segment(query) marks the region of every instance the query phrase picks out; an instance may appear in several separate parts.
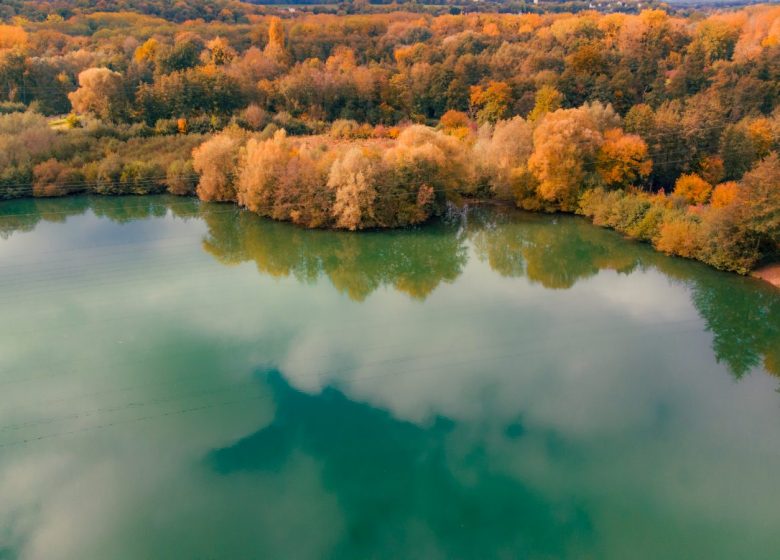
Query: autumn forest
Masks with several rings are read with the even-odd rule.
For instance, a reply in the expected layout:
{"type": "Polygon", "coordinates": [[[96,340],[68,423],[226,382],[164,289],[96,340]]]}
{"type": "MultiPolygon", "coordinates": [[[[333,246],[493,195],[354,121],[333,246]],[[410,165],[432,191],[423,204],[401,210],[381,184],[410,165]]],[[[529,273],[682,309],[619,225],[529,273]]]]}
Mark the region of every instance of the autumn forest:
{"type": "Polygon", "coordinates": [[[72,9],[46,2],[11,2],[0,27],[0,198],[167,193],[236,204],[260,215],[306,227],[356,230],[417,225],[455,209],[490,201],[531,211],[576,213],[670,254],[700,260],[721,269],[744,273],[779,259],[780,235],[780,7],[771,5],[709,11],[652,9],[630,13],[436,13],[363,9],[340,15],[230,3],[217,12],[194,11],[186,20],[152,8],[109,12],[86,6],[72,9]]]}

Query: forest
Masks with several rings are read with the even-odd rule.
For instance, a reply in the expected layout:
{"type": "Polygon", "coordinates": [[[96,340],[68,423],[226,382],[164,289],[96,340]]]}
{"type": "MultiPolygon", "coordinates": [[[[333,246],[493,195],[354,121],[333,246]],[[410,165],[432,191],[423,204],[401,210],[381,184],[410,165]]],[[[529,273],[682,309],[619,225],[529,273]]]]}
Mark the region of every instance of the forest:
{"type": "Polygon", "coordinates": [[[576,213],[670,254],[700,260],[718,268],[743,273],[780,258],[780,7],[768,5],[706,11],[653,8],[626,13],[586,10],[569,13],[448,13],[359,7],[341,15],[228,2],[126,2],[113,11],[94,3],[29,2],[18,0],[0,9],[0,198],[162,193],[233,203],[261,215],[307,227],[355,230],[416,225],[465,205],[495,201],[531,211],[576,213]]]}

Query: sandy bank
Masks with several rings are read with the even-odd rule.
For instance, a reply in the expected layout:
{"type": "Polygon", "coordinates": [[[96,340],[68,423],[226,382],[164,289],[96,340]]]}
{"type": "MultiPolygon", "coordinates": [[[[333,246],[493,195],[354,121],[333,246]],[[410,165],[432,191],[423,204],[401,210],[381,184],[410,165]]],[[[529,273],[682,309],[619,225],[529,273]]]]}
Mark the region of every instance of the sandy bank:
{"type": "Polygon", "coordinates": [[[752,272],[753,276],[760,278],[770,283],[779,288],[780,288],[780,263],[775,263],[773,264],[764,266],[752,272]]]}

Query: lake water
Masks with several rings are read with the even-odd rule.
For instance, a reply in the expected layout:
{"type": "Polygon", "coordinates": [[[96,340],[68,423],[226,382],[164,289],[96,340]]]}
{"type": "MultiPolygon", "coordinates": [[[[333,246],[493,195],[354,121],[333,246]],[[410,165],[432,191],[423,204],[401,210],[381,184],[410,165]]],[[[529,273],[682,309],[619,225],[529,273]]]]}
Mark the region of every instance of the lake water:
{"type": "Polygon", "coordinates": [[[361,234],[308,231],[258,218],[228,205],[205,205],[189,199],[150,197],[20,201],[0,203],[0,559],[246,558],[412,558],[777,559],[780,551],[780,291],[758,282],[661,255],[575,217],[543,216],[483,207],[419,229],[361,234]]]}

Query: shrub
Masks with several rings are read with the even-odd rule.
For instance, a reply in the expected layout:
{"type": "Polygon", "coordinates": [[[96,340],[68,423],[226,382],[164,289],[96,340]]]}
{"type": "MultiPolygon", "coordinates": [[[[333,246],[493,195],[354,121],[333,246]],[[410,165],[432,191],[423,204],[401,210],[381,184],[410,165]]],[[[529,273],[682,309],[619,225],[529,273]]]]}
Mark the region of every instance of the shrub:
{"type": "Polygon", "coordinates": [[[699,250],[699,242],[700,228],[699,223],[691,219],[680,219],[665,222],[661,225],[659,233],[654,242],[655,248],[665,253],[689,258],[695,258],[699,250]]]}
{"type": "Polygon", "coordinates": [[[33,196],[42,197],[62,196],[77,192],[84,190],[83,175],[76,170],[54,159],[50,159],[37,165],[33,169],[33,196]]]}
{"type": "Polygon", "coordinates": [[[120,176],[121,187],[124,193],[143,195],[142,194],[160,193],[165,189],[165,182],[164,171],[159,165],[143,161],[133,161],[124,165],[120,176]]]}
{"type": "Polygon", "coordinates": [[[171,162],[167,168],[165,182],[168,192],[171,194],[182,196],[194,194],[197,186],[197,176],[192,161],[179,159],[171,162]]]}

